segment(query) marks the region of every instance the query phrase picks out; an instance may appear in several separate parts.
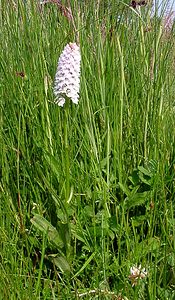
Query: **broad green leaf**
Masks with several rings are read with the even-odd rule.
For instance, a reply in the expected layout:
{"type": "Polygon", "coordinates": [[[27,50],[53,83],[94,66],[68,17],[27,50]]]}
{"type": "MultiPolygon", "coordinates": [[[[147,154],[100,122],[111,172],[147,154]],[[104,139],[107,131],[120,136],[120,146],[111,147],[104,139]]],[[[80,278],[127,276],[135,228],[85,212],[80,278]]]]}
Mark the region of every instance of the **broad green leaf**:
{"type": "Polygon", "coordinates": [[[130,191],[127,186],[126,186],[123,184],[119,182],[118,183],[118,184],[121,190],[128,196],[129,196],[131,192],[130,191]]]}
{"type": "Polygon", "coordinates": [[[134,170],[131,175],[131,176],[128,177],[128,178],[134,186],[138,185],[139,183],[139,181],[138,170],[134,170]]]}
{"type": "Polygon", "coordinates": [[[125,205],[127,209],[129,209],[136,206],[143,205],[146,201],[148,198],[149,192],[144,192],[142,193],[137,193],[131,196],[126,198],[125,201],[125,205]]]}
{"type": "Polygon", "coordinates": [[[64,244],[58,232],[55,227],[52,226],[44,217],[39,215],[35,215],[31,220],[32,224],[38,229],[47,235],[50,241],[54,243],[57,246],[61,248],[63,248],[64,244]]]}
{"type": "Polygon", "coordinates": [[[175,267],[175,253],[170,253],[167,258],[167,261],[169,265],[173,268],[175,267]]]}
{"type": "Polygon", "coordinates": [[[147,176],[152,177],[153,175],[153,174],[150,170],[146,169],[142,166],[139,166],[138,169],[140,172],[147,176]]]}
{"type": "Polygon", "coordinates": [[[160,239],[157,237],[153,237],[148,239],[142,241],[142,242],[139,243],[137,250],[139,250],[139,253],[142,253],[143,256],[147,255],[148,253],[153,252],[159,249],[160,247],[160,239]]]}
{"type": "Polygon", "coordinates": [[[51,254],[47,256],[50,257],[51,257],[52,260],[55,265],[63,272],[70,272],[70,266],[65,257],[61,256],[58,256],[54,254],[53,255],[51,254]]]}
{"type": "Polygon", "coordinates": [[[143,173],[139,172],[139,178],[141,181],[141,182],[146,184],[147,185],[151,186],[152,182],[152,178],[147,176],[143,175],[143,173]]]}
{"type": "Polygon", "coordinates": [[[137,227],[138,226],[142,225],[147,219],[147,216],[145,215],[140,215],[142,216],[137,216],[133,218],[132,217],[132,222],[133,226],[137,227]]]}

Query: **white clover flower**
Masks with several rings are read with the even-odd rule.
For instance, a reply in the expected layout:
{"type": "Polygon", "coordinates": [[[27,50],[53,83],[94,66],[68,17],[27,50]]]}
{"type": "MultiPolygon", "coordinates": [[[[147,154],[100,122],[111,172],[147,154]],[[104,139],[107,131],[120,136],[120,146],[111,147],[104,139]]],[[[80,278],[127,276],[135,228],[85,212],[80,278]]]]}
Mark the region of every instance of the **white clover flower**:
{"type": "Polygon", "coordinates": [[[135,266],[134,266],[130,268],[130,272],[129,279],[131,280],[132,286],[138,285],[137,284],[138,279],[144,279],[148,274],[148,273],[145,268],[141,268],[141,265],[137,266],[139,267],[135,266]]]}
{"type": "Polygon", "coordinates": [[[59,106],[63,106],[67,97],[71,99],[73,103],[78,104],[79,97],[80,77],[80,64],[81,60],[80,47],[75,43],[70,43],[65,46],[65,47],[59,58],[58,65],[55,77],[54,88],[54,93],[56,97],[56,99],[55,103],[59,105],[59,106]]]}

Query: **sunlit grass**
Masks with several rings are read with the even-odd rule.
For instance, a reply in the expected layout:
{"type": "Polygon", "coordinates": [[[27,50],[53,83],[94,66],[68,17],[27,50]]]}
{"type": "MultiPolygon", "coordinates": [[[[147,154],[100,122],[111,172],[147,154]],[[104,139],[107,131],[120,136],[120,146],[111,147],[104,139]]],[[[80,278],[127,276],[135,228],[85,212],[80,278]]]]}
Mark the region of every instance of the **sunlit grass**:
{"type": "Polygon", "coordinates": [[[92,1],[91,5],[85,2],[72,1],[71,6],[75,24],[78,31],[82,59],[81,68],[81,84],[79,105],[70,104],[64,109],[54,104],[53,83],[59,56],[67,43],[76,41],[75,28],[54,2],[40,6],[34,1],[9,1],[1,0],[1,37],[0,142],[1,175],[0,188],[0,236],[1,240],[0,259],[0,296],[4,299],[127,299],[174,299],[175,272],[174,213],[174,69],[174,41],[173,30],[166,33],[159,18],[149,18],[149,6],[141,7],[136,11],[126,4],[113,1],[92,1]],[[130,268],[139,265],[147,271],[147,277],[138,279],[136,286],[130,276],[130,268]]]}

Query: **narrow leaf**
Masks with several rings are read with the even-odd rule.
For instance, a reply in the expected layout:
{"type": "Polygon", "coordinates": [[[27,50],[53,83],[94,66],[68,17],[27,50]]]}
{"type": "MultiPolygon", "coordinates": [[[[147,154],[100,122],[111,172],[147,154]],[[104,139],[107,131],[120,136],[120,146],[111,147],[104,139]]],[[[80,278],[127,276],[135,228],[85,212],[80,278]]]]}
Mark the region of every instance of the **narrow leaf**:
{"type": "Polygon", "coordinates": [[[82,267],[72,278],[72,279],[76,277],[84,270],[94,257],[96,254],[96,252],[92,253],[91,255],[87,260],[82,267]]]}

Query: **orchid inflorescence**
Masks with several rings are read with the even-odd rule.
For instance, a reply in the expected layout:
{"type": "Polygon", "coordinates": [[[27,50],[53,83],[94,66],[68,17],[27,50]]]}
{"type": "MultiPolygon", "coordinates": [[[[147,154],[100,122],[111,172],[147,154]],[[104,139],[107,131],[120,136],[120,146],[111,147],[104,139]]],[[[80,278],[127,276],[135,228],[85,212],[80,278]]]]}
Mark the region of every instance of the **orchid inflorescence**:
{"type": "Polygon", "coordinates": [[[55,77],[54,88],[54,93],[56,97],[55,103],[59,105],[59,106],[63,106],[64,105],[67,98],[69,98],[73,103],[77,104],[79,99],[80,76],[80,64],[81,60],[80,47],[75,43],[70,43],[65,46],[65,47],[59,58],[58,65],[55,77]]]}

